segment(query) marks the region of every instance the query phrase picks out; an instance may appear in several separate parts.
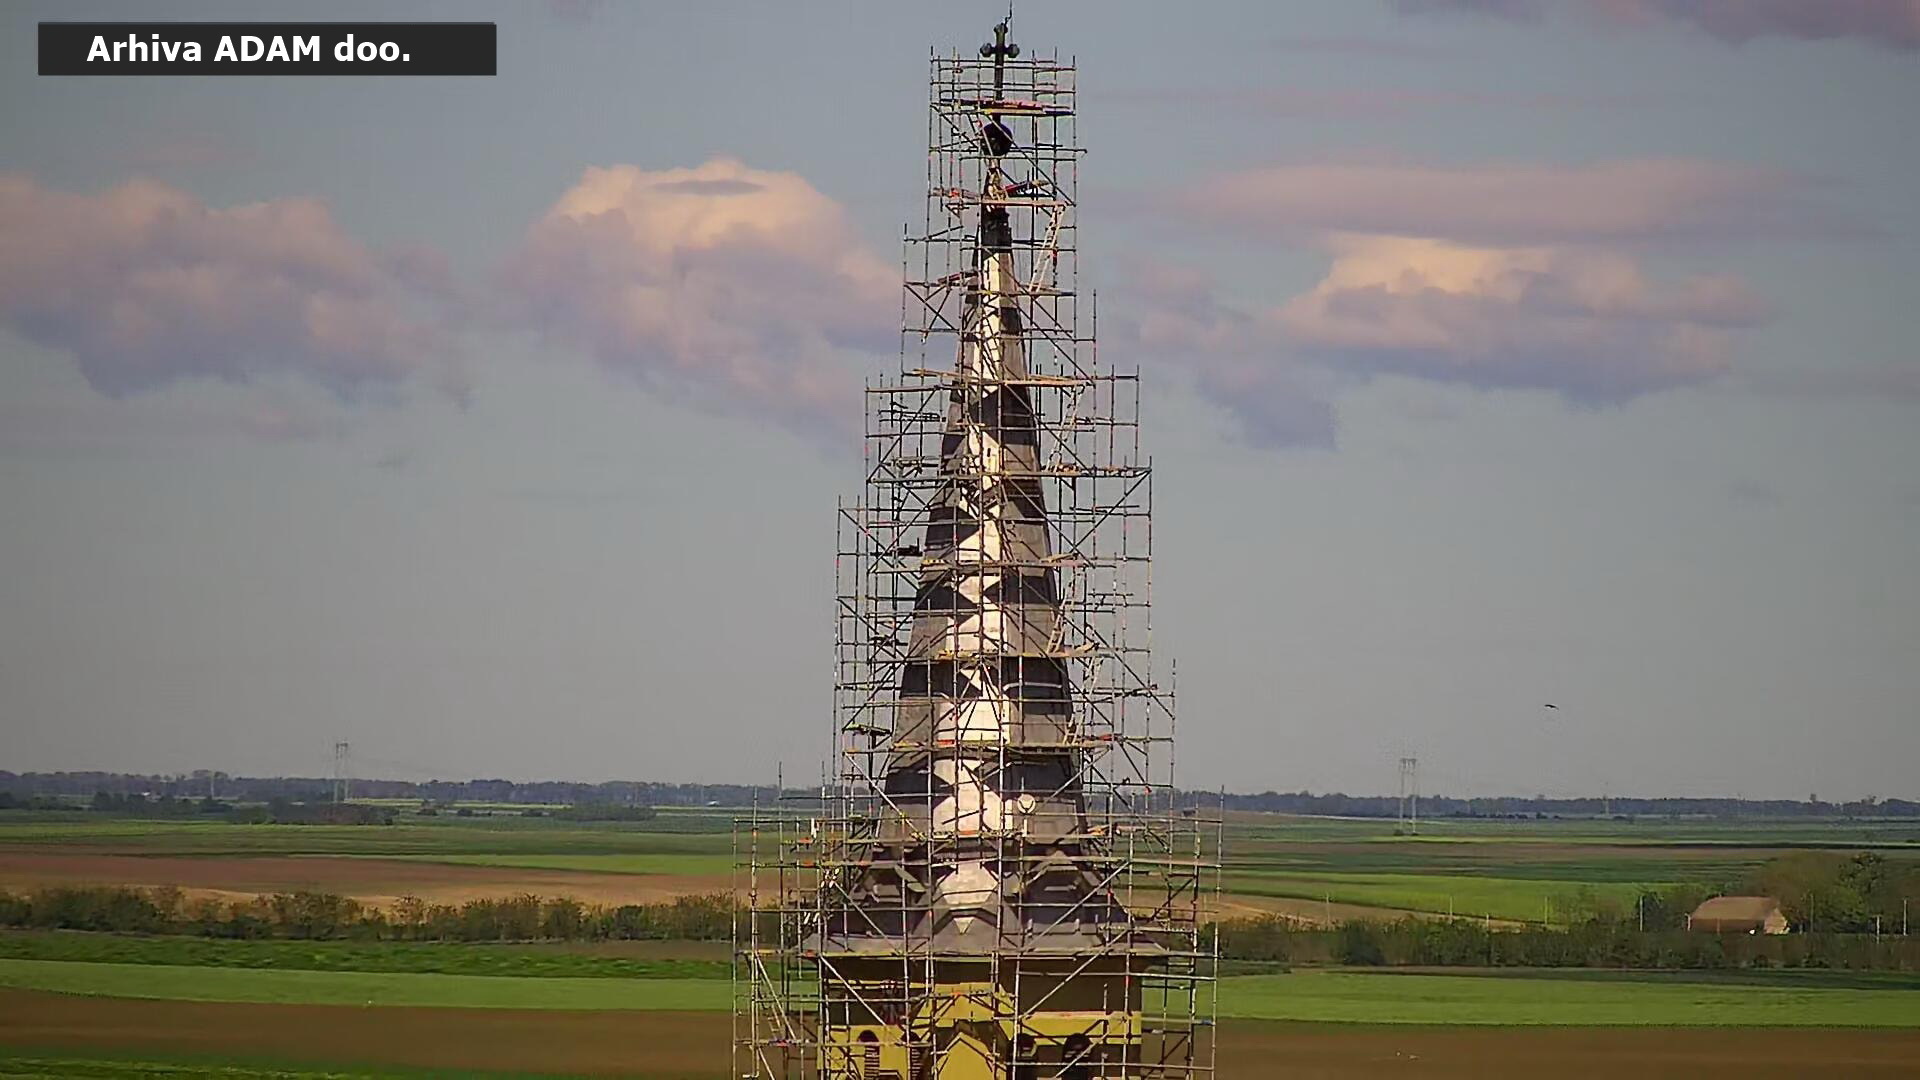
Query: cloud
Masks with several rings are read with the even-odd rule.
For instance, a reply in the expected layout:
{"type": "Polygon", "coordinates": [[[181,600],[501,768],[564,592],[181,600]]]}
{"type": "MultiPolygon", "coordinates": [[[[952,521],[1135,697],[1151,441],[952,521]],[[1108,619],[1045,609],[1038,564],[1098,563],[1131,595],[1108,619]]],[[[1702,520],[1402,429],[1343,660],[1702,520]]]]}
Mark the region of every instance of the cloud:
{"type": "Polygon", "coordinates": [[[1804,39],[1855,38],[1902,50],[1920,49],[1920,0],[1598,0],[1598,10],[1609,19],[1634,24],[1651,24],[1666,20],[1690,23],[1714,37],[1735,44],[1762,37],[1774,36],[1804,39]]]}
{"type": "Polygon", "coordinates": [[[1133,276],[1121,290],[1128,301],[1114,331],[1122,345],[1188,372],[1199,395],[1231,416],[1241,437],[1251,444],[1270,449],[1333,449],[1337,440],[1336,414],[1320,377],[1296,364],[1270,318],[1250,313],[1220,301],[1211,278],[1189,267],[1135,261],[1133,276]]]}
{"type": "Polygon", "coordinates": [[[392,389],[422,374],[448,374],[452,350],[442,333],[410,309],[410,285],[378,254],[343,233],[319,201],[292,197],[216,210],[167,185],[140,179],[96,195],[50,190],[21,175],[0,175],[0,324],[32,342],[73,355],[91,387],[114,398],[149,392],[179,380],[205,378],[243,384],[268,375],[291,374],[325,387],[343,400],[392,389]]]}
{"type": "Polygon", "coordinates": [[[1428,237],[1494,245],[1568,242],[1663,243],[1684,240],[1734,240],[1762,234],[1806,234],[1835,226],[1803,202],[1809,180],[1776,171],[1688,159],[1650,159],[1581,164],[1426,165],[1392,161],[1276,165],[1221,174],[1188,187],[1177,199],[1188,214],[1236,229],[1259,228],[1286,233],[1337,231],[1428,237]]]}
{"type": "Polygon", "coordinates": [[[1126,315],[1113,319],[1121,344],[1186,371],[1201,396],[1227,413],[1247,442],[1270,449],[1334,448],[1338,437],[1334,401],[1342,387],[1390,374],[1481,389],[1527,389],[1551,392],[1574,404],[1597,406],[1718,378],[1730,371],[1738,333],[1769,318],[1769,306],[1733,277],[1700,275],[1656,282],[1625,254],[1577,247],[1475,247],[1416,237],[1335,233],[1318,241],[1331,257],[1325,276],[1309,290],[1272,304],[1240,307],[1220,297],[1213,281],[1195,269],[1147,264],[1124,287],[1126,315]]]}
{"type": "Polygon", "coordinates": [[[1120,91],[1106,95],[1109,101],[1170,111],[1233,110],[1268,119],[1395,119],[1421,112],[1507,109],[1567,111],[1580,110],[1646,108],[1661,103],[1657,97],[1641,92],[1581,95],[1516,91],[1467,91],[1381,87],[1280,87],[1272,88],[1169,88],[1140,91],[1120,91]]]}
{"type": "MultiPolygon", "coordinates": [[[[1763,37],[1806,39],[1854,38],[1901,50],[1920,49],[1920,0],[1592,0],[1576,8],[1580,13],[1621,26],[1652,27],[1677,24],[1689,25],[1723,41],[1736,44],[1763,37]]],[[[1471,13],[1518,21],[1537,22],[1550,6],[1541,0],[1392,0],[1392,6],[1404,14],[1471,13]]]]}
{"type": "Polygon", "coordinates": [[[1325,363],[1353,373],[1395,373],[1486,388],[1541,388],[1585,404],[1613,402],[1718,376],[1729,369],[1733,332],[1765,321],[1768,306],[1733,278],[1701,275],[1659,284],[1648,279],[1633,259],[1617,253],[1549,248],[1479,248],[1422,238],[1342,235],[1326,241],[1334,259],[1325,277],[1310,290],[1283,303],[1274,314],[1285,338],[1325,363]]]}
{"type": "Polygon", "coordinates": [[[1323,445],[1331,436],[1331,397],[1341,384],[1391,374],[1482,389],[1536,389],[1591,407],[1721,378],[1731,371],[1742,333],[1771,319],[1771,307],[1732,274],[1700,273],[1658,278],[1643,265],[1648,255],[1676,245],[1709,249],[1745,239],[1845,234],[1845,228],[1807,205],[1808,179],[1782,173],[1697,160],[1661,159],[1574,165],[1525,164],[1427,165],[1385,160],[1280,165],[1236,171],[1195,182],[1172,197],[1188,218],[1216,225],[1240,238],[1318,250],[1330,257],[1323,278],[1306,291],[1235,308],[1204,290],[1165,289],[1140,316],[1141,333],[1162,349],[1186,350],[1200,389],[1273,445],[1323,445]]]}
{"type": "Polygon", "coordinates": [[[521,318],[554,340],[584,348],[609,367],[654,388],[720,412],[756,414],[802,430],[845,429],[857,414],[861,371],[876,353],[896,349],[899,273],[864,248],[841,206],[794,173],[755,170],[722,157],[690,169],[647,170],[631,165],[590,168],[529,230],[505,277],[521,318]]]}

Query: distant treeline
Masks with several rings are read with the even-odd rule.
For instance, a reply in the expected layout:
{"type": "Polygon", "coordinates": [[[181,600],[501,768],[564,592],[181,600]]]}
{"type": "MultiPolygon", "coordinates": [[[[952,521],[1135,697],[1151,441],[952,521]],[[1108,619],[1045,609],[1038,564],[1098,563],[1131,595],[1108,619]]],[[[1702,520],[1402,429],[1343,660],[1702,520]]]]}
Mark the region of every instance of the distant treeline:
{"type": "MultiPolygon", "coordinates": [[[[244,824],[392,825],[396,811],[384,806],[352,803],[294,803],[283,797],[274,797],[264,805],[241,805],[205,797],[194,799],[161,795],[150,797],[143,793],[120,794],[98,791],[84,806],[93,811],[115,816],[148,819],[215,819],[244,824]]],[[[72,804],[46,796],[19,797],[0,791],[0,810],[17,809],[40,810],[72,809],[72,804]]]]}
{"type": "MultiPolygon", "coordinates": [[[[1419,804],[1421,817],[1520,818],[1551,816],[1806,818],[1863,817],[1920,817],[1920,802],[1902,799],[1844,801],[1716,798],[1559,798],[1513,797],[1460,798],[1423,794],[1419,804]]],[[[564,781],[517,782],[501,779],[425,782],[355,778],[350,786],[355,797],[445,803],[477,802],[538,805],[646,806],[773,805],[778,792],[771,786],[616,781],[596,784],[564,781]]],[[[203,770],[179,776],[96,772],[12,773],[0,769],[0,798],[16,806],[46,797],[89,798],[99,793],[264,803],[279,798],[299,803],[331,800],[334,781],[323,777],[247,777],[203,770]]],[[[1395,818],[1400,810],[1397,796],[1269,791],[1257,794],[1226,794],[1225,809],[1316,815],[1395,818]]],[[[1178,805],[1211,808],[1222,805],[1223,797],[1215,792],[1183,791],[1173,796],[1178,805]]]]}
{"type": "MultiPolygon", "coordinates": [[[[1505,797],[1463,798],[1422,794],[1419,799],[1420,817],[1519,818],[1550,816],[1806,818],[1860,817],[1920,817],[1920,802],[1898,799],[1867,799],[1844,802],[1678,797],[1652,798],[1551,798],[1505,797]]],[[[1267,792],[1256,794],[1225,794],[1224,809],[1315,815],[1394,818],[1400,813],[1398,796],[1267,792]]],[[[1182,792],[1182,803],[1212,807],[1223,802],[1219,794],[1182,792]]]]}
{"type": "MultiPolygon", "coordinates": [[[[750,805],[756,800],[771,804],[776,790],[770,786],[683,784],[618,781],[594,784],[562,781],[517,782],[500,779],[419,782],[398,780],[353,779],[350,792],[354,798],[419,800],[424,803],[482,802],[486,803],[612,807],[750,805]]],[[[203,771],[176,776],[98,772],[12,773],[0,769],[0,796],[11,796],[16,804],[43,797],[90,798],[100,791],[116,795],[142,794],[152,798],[214,799],[264,804],[276,798],[308,803],[332,800],[334,780],[322,777],[246,777],[203,771]]]]}
{"type": "Polygon", "coordinates": [[[148,889],[120,886],[49,887],[23,895],[0,891],[0,926],[150,934],[192,935],[221,939],[263,939],[445,941],[727,940],[731,935],[734,905],[726,895],[690,896],[663,903],[592,906],[571,898],[527,895],[500,899],[473,899],[457,905],[432,903],[404,896],[387,909],[365,905],[351,898],[328,893],[306,892],[266,895],[238,901],[186,897],[179,889],[167,887],[148,889]]]}

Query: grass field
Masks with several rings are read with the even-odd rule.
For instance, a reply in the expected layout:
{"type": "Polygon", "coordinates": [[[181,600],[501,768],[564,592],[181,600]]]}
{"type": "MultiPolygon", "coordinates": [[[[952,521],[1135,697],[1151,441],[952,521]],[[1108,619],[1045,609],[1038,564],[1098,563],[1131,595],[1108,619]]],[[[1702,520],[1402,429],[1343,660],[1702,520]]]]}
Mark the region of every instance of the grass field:
{"type": "Polygon", "coordinates": [[[724,1010],[730,1007],[730,983],[717,979],[632,979],[499,976],[380,972],[236,969],[232,968],[14,959],[0,959],[0,986],[71,994],[181,1001],[380,1006],[426,1006],[468,1008],[592,1010],[724,1010]]]}
{"type": "Polygon", "coordinates": [[[521,1010],[190,1002],[78,996],[0,989],[0,1076],[84,1076],[116,1078],[155,1075],[257,1077],[470,1077],[614,1075],[645,1080],[682,1080],[725,1076],[730,1022],[723,1012],[521,1010]]]}
{"type": "Polygon", "coordinates": [[[1571,907],[1608,903],[1629,909],[1640,891],[1688,883],[1717,887],[1737,883],[1765,862],[1785,852],[1813,848],[1854,851],[1869,847],[1892,859],[1920,859],[1920,825],[1908,822],[1758,822],[1566,820],[1508,821],[1445,819],[1423,824],[1420,837],[1394,836],[1392,821],[1232,815],[1228,832],[1224,889],[1229,896],[1291,898],[1396,910],[1492,917],[1512,921],[1561,921],[1571,907]]]}
{"type": "MultiPolygon", "coordinates": [[[[0,932],[0,1078],[54,1076],[362,1077],[604,1075],[688,1078],[725,1076],[730,992],[724,943],[493,944],[260,941],[0,932]]],[[[1752,1077],[1912,1075],[1920,1058],[1920,976],[1803,971],[1703,972],[1304,970],[1226,978],[1220,985],[1222,1075],[1261,1076],[1278,1060],[1302,1076],[1467,1078],[1498,1062],[1507,1075],[1652,1080],[1713,1072],[1752,1077]]],[[[667,812],[648,822],[584,823],[512,814],[402,818],[395,826],[252,826],[213,821],[113,821],[82,812],[0,814],[0,889],[34,881],[164,884],[238,895],[309,888],[379,899],[410,893],[452,903],[464,896],[533,892],[610,903],[726,888],[730,866],[729,810],[667,812]]],[[[1537,921],[1571,903],[1630,903],[1641,887],[1734,881],[1783,851],[1873,849],[1890,859],[1920,859],[1920,824],[1903,822],[1443,821],[1423,823],[1421,837],[1394,837],[1390,821],[1233,815],[1227,838],[1227,893],[1311,916],[1329,896],[1344,916],[1411,910],[1537,921]]]]}
{"type": "Polygon", "coordinates": [[[1517,973],[1505,971],[1469,974],[1327,971],[1300,971],[1285,975],[1241,977],[1223,980],[1220,991],[1220,1015],[1237,1018],[1351,1023],[1521,1026],[1920,1027],[1920,980],[1848,986],[1812,985],[1790,979],[1746,981],[1640,973],[1517,973]]]}
{"type": "Polygon", "coordinates": [[[54,846],[147,855],[342,855],[383,857],[464,855],[687,854],[725,855],[732,849],[729,833],[664,827],[663,821],[576,823],[543,818],[491,817],[466,819],[409,817],[391,826],[233,824],[221,821],[100,819],[75,815],[72,820],[14,819],[0,814],[0,848],[54,846]]]}
{"type": "Polygon", "coordinates": [[[1478,917],[1484,915],[1508,921],[1542,921],[1557,908],[1564,915],[1569,898],[1586,897],[1606,899],[1629,909],[1641,888],[1663,886],[1665,882],[1619,883],[1410,874],[1332,873],[1313,876],[1240,872],[1226,877],[1224,891],[1235,896],[1267,896],[1329,901],[1351,905],[1478,917]]]}
{"type": "Polygon", "coordinates": [[[1246,840],[1308,841],[1316,844],[1361,841],[1414,845],[1425,844],[1474,843],[1613,845],[1671,845],[1774,848],[1785,847],[1913,847],[1920,844],[1920,821],[1909,819],[1790,820],[1772,819],[1641,818],[1626,820],[1602,818],[1530,819],[1466,818],[1422,819],[1418,837],[1395,837],[1393,820],[1234,812],[1228,815],[1229,832],[1246,840]]]}
{"type": "Polygon", "coordinates": [[[222,940],[180,936],[142,937],[74,932],[0,932],[0,959],[9,959],[269,970],[385,972],[529,977],[727,979],[729,946],[723,942],[609,942],[586,944],[530,944],[257,940],[222,940]]]}
{"type": "MultiPolygon", "coordinates": [[[[1920,977],[1782,976],[1737,978],[1565,971],[1448,974],[1309,970],[1280,975],[1241,976],[1222,980],[1219,991],[1220,1015],[1234,1018],[1348,1023],[1617,1026],[1789,1026],[1920,1027],[1920,977]]],[[[724,979],[655,978],[579,978],[318,970],[269,970],[0,958],[0,986],[86,995],[184,1001],[579,1010],[719,1010],[729,1008],[730,986],[724,979]]]]}
{"type": "MultiPolygon", "coordinates": [[[[586,823],[508,813],[475,817],[403,815],[393,826],[236,825],[220,821],[102,819],[82,811],[0,813],[0,889],[47,879],[43,863],[86,856],[192,859],[192,864],[102,862],[92,882],[146,884],[173,874],[199,888],[240,892],[314,888],[380,901],[408,891],[444,901],[516,888],[550,895],[569,892],[600,903],[726,889],[731,865],[730,809],[695,808],[664,812],[650,821],[586,823]],[[246,858],[298,860],[269,866],[246,858]],[[128,866],[149,871],[135,879],[128,866]]],[[[1920,859],[1920,823],[1902,821],[1514,820],[1443,819],[1423,823],[1420,837],[1394,837],[1392,821],[1233,814],[1228,827],[1225,885],[1229,898],[1316,919],[1320,901],[1376,910],[1487,915],[1514,922],[1561,918],[1571,904],[1630,905],[1641,888],[1736,882],[1774,855],[1807,848],[1853,851],[1870,847],[1891,859],[1920,859]]]]}

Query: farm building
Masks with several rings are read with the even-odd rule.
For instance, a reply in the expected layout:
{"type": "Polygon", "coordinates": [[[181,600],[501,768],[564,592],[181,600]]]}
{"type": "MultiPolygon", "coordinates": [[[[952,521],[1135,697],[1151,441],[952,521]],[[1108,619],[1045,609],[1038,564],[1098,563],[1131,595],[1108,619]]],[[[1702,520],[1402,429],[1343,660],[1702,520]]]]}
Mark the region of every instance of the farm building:
{"type": "Polygon", "coordinates": [[[1762,896],[1718,896],[1710,899],[1699,905],[1689,917],[1688,926],[1691,930],[1716,933],[1749,933],[1784,934],[1788,932],[1789,924],[1776,899],[1762,896]]]}

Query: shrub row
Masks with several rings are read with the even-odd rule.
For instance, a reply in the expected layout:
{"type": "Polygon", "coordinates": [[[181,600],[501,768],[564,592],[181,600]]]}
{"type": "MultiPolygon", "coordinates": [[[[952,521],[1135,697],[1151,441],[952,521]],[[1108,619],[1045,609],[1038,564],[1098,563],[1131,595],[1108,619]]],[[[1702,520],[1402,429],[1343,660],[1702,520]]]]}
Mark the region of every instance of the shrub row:
{"type": "Polygon", "coordinates": [[[1228,960],[1308,964],[1633,968],[1642,969],[1724,969],[1777,967],[1920,971],[1920,937],[1819,932],[1782,935],[1712,934],[1673,930],[1640,931],[1629,925],[1594,922],[1556,928],[1495,929],[1479,921],[1406,918],[1393,922],[1351,921],[1331,930],[1303,928],[1278,915],[1219,922],[1221,955],[1228,960]]]}
{"type": "MultiPolygon", "coordinates": [[[[302,892],[263,895],[239,902],[186,897],[179,889],[83,886],[49,888],[21,895],[0,891],[0,926],[249,939],[456,941],[728,940],[737,910],[726,894],[681,897],[668,902],[611,906],[586,904],[572,898],[530,895],[440,905],[408,896],[383,909],[330,893],[302,892]]],[[[1819,932],[1782,935],[1716,935],[1675,930],[1638,930],[1629,925],[1597,921],[1556,928],[1495,929],[1478,921],[1407,918],[1393,922],[1353,921],[1331,930],[1304,928],[1279,915],[1216,923],[1223,959],[1237,963],[1713,969],[1780,967],[1920,971],[1920,938],[1819,932]]]]}
{"type": "Polygon", "coordinates": [[[584,904],[572,898],[525,895],[501,899],[474,899],[461,904],[436,904],[405,896],[389,908],[373,907],[334,893],[301,892],[264,895],[241,901],[189,898],[176,888],[143,889],[118,886],[49,887],[29,894],[0,893],[0,926],[162,934],[185,934],[216,938],[264,938],[429,941],[494,941],[642,939],[724,940],[730,937],[735,906],[726,895],[689,896],[662,903],[609,906],[584,904]]]}

